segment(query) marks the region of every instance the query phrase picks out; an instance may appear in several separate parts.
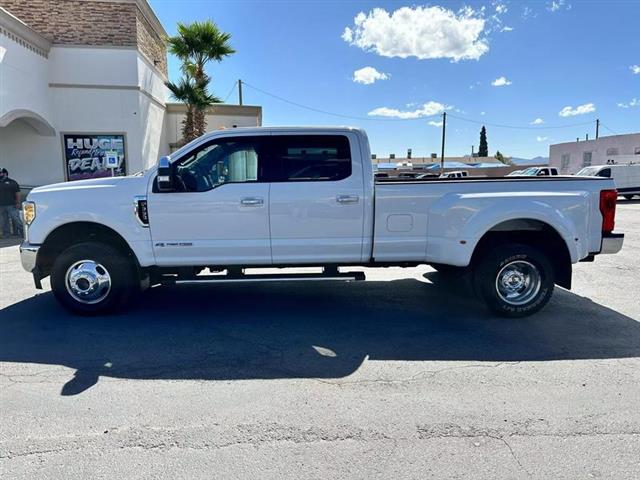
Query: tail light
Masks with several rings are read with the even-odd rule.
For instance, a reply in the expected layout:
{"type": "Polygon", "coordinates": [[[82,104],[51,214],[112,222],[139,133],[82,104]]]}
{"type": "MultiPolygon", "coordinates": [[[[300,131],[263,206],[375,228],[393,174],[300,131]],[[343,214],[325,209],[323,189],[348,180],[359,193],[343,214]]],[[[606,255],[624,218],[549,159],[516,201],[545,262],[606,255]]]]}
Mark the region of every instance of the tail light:
{"type": "Polygon", "coordinates": [[[600,210],[603,219],[602,224],[602,232],[606,233],[610,233],[614,230],[615,222],[615,214],[618,192],[614,188],[613,190],[602,190],[600,193],[600,210]]]}

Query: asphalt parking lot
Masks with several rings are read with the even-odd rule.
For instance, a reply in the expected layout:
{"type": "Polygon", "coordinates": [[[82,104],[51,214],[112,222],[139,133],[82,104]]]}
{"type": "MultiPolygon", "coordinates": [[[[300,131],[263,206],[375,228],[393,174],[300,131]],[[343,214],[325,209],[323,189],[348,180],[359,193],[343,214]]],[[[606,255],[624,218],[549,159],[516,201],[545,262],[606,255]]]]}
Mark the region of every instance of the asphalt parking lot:
{"type": "Polygon", "coordinates": [[[532,318],[515,321],[490,316],[481,304],[440,281],[431,268],[368,270],[369,281],[353,284],[320,283],[162,287],[149,290],[127,314],[96,318],[72,317],[60,309],[48,289],[35,291],[30,276],[21,269],[16,242],[0,245],[0,478],[173,478],[572,478],[640,478],[640,201],[618,203],[617,230],[627,233],[622,253],[575,266],[573,291],[558,290],[545,310],[532,318]]]}

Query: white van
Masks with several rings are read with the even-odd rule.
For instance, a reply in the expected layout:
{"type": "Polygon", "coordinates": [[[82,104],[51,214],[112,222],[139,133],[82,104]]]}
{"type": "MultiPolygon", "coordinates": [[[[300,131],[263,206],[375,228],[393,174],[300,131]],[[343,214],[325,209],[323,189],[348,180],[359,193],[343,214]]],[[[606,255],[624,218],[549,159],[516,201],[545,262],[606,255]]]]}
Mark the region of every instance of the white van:
{"type": "Polygon", "coordinates": [[[640,164],[631,164],[627,165],[605,165],[586,167],[580,170],[576,175],[583,176],[595,176],[607,178],[612,178],[620,195],[624,196],[625,199],[630,200],[636,195],[640,195],[640,164]]]}

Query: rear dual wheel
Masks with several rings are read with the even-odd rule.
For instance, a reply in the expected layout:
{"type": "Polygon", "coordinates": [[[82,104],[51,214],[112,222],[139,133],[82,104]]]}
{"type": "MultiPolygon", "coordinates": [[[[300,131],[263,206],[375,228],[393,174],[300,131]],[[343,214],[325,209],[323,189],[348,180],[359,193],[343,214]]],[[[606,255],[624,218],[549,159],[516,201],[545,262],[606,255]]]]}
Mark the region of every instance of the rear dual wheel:
{"type": "Polygon", "coordinates": [[[474,277],[474,285],[477,293],[492,311],[502,316],[514,318],[529,316],[541,310],[549,300],[553,292],[555,281],[553,267],[545,254],[539,250],[530,246],[522,244],[515,244],[511,245],[503,244],[485,253],[476,265],[474,277]]]}

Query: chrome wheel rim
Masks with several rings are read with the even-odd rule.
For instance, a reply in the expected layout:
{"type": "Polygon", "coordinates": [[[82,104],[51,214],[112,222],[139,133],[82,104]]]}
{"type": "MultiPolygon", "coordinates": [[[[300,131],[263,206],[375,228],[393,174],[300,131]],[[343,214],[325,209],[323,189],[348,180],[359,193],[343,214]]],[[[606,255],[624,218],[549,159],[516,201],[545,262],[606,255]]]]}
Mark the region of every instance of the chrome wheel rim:
{"type": "Polygon", "coordinates": [[[81,260],[71,265],[67,271],[65,277],[65,282],[68,293],[77,301],[84,304],[95,304],[100,302],[106,298],[111,289],[111,278],[109,273],[104,266],[92,260],[81,260]]]}
{"type": "Polygon", "coordinates": [[[499,297],[508,304],[515,306],[523,305],[534,299],[541,289],[542,279],[540,272],[536,266],[529,262],[522,260],[516,260],[505,265],[498,273],[496,279],[496,290],[499,297]]]}

